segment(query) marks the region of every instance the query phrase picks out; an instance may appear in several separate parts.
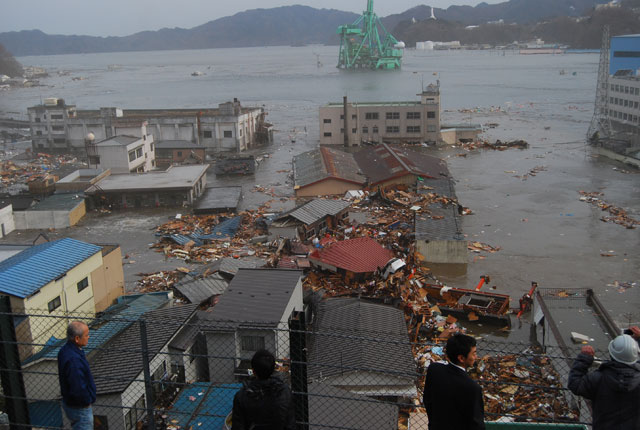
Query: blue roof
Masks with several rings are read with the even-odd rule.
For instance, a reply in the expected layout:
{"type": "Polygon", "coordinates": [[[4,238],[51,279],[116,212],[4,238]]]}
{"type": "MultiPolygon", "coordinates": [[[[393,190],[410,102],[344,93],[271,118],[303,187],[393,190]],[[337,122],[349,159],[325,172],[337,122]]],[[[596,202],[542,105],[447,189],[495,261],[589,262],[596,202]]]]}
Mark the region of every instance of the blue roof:
{"type": "MultiPolygon", "coordinates": [[[[145,313],[151,310],[158,309],[168,301],[168,292],[158,292],[160,293],[141,294],[134,297],[133,300],[123,300],[124,304],[120,303],[114,305],[103,312],[103,316],[89,323],[90,328],[90,337],[87,345],[85,349],[88,355],[93,350],[101,347],[105,344],[113,337],[128,327],[145,313]]],[[[57,354],[66,341],[66,339],[58,339],[52,336],[47,342],[45,347],[36,354],[26,359],[24,363],[29,363],[43,358],[48,359],[57,359],[57,354]]]]}
{"type": "Polygon", "coordinates": [[[33,246],[5,260],[0,263],[0,293],[25,298],[36,292],[42,287],[61,276],[96,253],[101,252],[101,247],[69,238],[62,239],[33,246]]]}
{"type": "Polygon", "coordinates": [[[211,385],[210,383],[195,383],[188,386],[181,392],[171,408],[168,423],[181,428],[202,428],[221,429],[227,416],[231,413],[233,404],[233,399],[237,391],[241,388],[242,384],[238,383],[232,384],[211,385]]]}
{"type": "Polygon", "coordinates": [[[159,236],[172,240],[180,245],[185,245],[192,240],[196,246],[202,246],[205,240],[228,240],[234,237],[242,221],[242,216],[237,216],[225,220],[215,226],[209,234],[205,234],[201,229],[197,228],[190,234],[186,235],[178,234],[156,234],[159,236]]]}

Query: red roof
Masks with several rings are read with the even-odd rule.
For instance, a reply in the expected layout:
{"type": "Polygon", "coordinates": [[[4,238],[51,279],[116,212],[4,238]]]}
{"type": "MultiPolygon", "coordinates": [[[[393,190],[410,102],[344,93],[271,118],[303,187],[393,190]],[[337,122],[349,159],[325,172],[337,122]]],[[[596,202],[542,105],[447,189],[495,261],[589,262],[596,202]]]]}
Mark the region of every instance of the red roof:
{"type": "Polygon", "coordinates": [[[326,248],[315,250],[308,258],[313,262],[332,266],[356,273],[362,273],[373,272],[382,267],[393,257],[393,253],[389,250],[384,248],[374,239],[367,237],[361,237],[338,242],[331,245],[326,248]]]}

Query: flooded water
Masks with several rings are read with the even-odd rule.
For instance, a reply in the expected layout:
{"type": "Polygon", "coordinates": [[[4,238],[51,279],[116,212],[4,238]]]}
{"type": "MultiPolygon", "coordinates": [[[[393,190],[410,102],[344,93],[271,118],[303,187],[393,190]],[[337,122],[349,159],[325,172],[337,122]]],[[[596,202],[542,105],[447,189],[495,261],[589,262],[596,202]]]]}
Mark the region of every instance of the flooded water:
{"type": "MultiPolygon", "coordinates": [[[[251,191],[255,183],[272,188],[284,198],[273,201],[274,208],[291,207],[292,186],[287,181],[292,156],[315,147],[318,141],[318,107],[324,103],[340,101],[345,94],[353,101],[415,100],[422,85],[441,80],[442,123],[498,123],[485,134],[489,140],[525,139],[531,145],[527,150],[474,151],[461,158],[457,149],[429,150],[446,159],[456,180],[458,199],[475,213],[464,218],[464,232],[468,238],[501,247],[498,253],[471,255],[467,274],[441,276],[451,287],[473,287],[481,275],[488,274],[496,292],[512,295],[516,302],[534,280],[543,288],[593,288],[621,326],[640,321],[640,285],[626,290],[609,286],[616,282],[640,283],[640,229],[631,230],[599,220],[604,213],[579,199],[578,190],[603,192],[605,201],[626,209],[633,218],[640,218],[640,174],[621,172],[627,167],[592,155],[584,139],[592,115],[598,58],[595,54],[521,56],[491,52],[406,52],[402,72],[347,73],[336,70],[337,47],[312,46],[50,56],[18,58],[23,64],[46,67],[54,76],[42,83],[48,86],[4,92],[0,95],[0,111],[22,113],[45,97],[59,97],[83,110],[113,105],[124,108],[165,108],[210,107],[236,97],[245,105],[264,106],[277,130],[275,144],[255,151],[256,155],[268,154],[253,177],[220,179],[209,176],[209,186],[242,185],[244,192],[243,208],[253,208],[273,197],[251,191]],[[540,172],[523,180],[522,176],[536,167],[540,172]],[[70,71],[68,76],[57,76],[57,71],[70,71]],[[191,77],[193,71],[203,71],[203,76],[191,77]],[[600,256],[613,250],[614,257],[600,256]],[[324,64],[317,68],[317,58],[324,64]]],[[[73,232],[122,239],[124,252],[142,253],[153,240],[152,231],[137,227],[134,241],[124,225],[121,235],[96,225],[91,217],[73,232]]],[[[150,229],[170,212],[134,216],[150,229]]],[[[126,216],[113,214],[115,225],[126,224],[126,216]]],[[[137,268],[124,268],[131,277],[137,268]]],[[[147,261],[161,263],[155,256],[147,261]]]]}

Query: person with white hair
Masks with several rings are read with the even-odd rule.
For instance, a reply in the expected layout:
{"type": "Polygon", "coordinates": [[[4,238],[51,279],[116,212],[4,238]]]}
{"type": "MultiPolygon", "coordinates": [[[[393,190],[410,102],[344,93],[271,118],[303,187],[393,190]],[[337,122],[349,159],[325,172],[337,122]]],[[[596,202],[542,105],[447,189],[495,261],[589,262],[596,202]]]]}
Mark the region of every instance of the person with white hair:
{"type": "Polygon", "coordinates": [[[640,430],[640,378],[639,347],[636,339],[626,333],[614,338],[609,344],[608,349],[611,360],[602,363],[597,370],[589,373],[589,367],[593,364],[595,353],[593,347],[587,345],[582,347],[581,351],[572,365],[568,381],[568,388],[575,394],[591,400],[592,406],[593,430],[640,430]]]}

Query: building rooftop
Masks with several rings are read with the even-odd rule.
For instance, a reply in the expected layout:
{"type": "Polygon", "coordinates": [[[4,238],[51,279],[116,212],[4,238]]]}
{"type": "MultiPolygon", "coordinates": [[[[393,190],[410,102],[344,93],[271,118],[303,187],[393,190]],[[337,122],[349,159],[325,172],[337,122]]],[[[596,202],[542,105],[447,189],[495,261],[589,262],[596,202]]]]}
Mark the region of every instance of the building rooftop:
{"type": "Polygon", "coordinates": [[[71,210],[83,203],[85,198],[84,193],[79,192],[77,193],[73,193],[53,194],[34,204],[29,210],[44,211],[67,210],[71,210]]]}
{"type": "MultiPolygon", "coordinates": [[[[421,105],[421,101],[389,101],[385,102],[348,102],[349,104],[357,107],[378,106],[382,107],[397,106],[414,106],[421,105]]],[[[329,103],[325,106],[338,106],[342,107],[343,103],[334,102],[336,103],[329,103]]]]}
{"type": "Polygon", "coordinates": [[[35,293],[42,287],[61,276],[90,257],[101,251],[101,247],[69,238],[62,239],[33,246],[5,260],[0,263],[0,292],[21,298],[25,298],[35,293]]]}
{"type": "Polygon", "coordinates": [[[88,188],[85,192],[88,194],[94,194],[102,192],[110,193],[155,190],[172,190],[189,189],[195,186],[196,182],[205,174],[209,166],[207,165],[194,165],[190,166],[171,166],[165,171],[155,171],[144,173],[112,175],[106,177],[96,184],[88,188]]]}
{"type": "Polygon", "coordinates": [[[360,237],[334,243],[322,249],[317,249],[309,255],[309,259],[314,263],[341,269],[351,272],[358,273],[364,273],[375,272],[378,268],[382,268],[393,257],[393,253],[381,245],[374,239],[367,237],[360,237]]]}
{"type": "Polygon", "coordinates": [[[215,385],[204,382],[198,382],[187,386],[180,393],[174,402],[169,413],[169,418],[167,421],[179,428],[187,429],[191,428],[214,429],[221,429],[225,428],[225,420],[227,415],[231,413],[233,405],[233,400],[236,393],[243,385],[239,383],[215,385]]]}
{"type": "MultiPolygon", "coordinates": [[[[122,109],[122,117],[113,117],[114,124],[119,125],[120,123],[135,122],[136,124],[156,118],[173,117],[191,117],[194,119],[197,117],[227,116],[218,108],[193,108],[189,109],[122,109]]],[[[77,110],[76,115],[78,119],[91,118],[98,118],[102,117],[101,111],[98,109],[94,110],[77,110]]],[[[243,114],[262,109],[258,107],[241,107],[239,111],[243,114]]]]}
{"type": "Polygon", "coordinates": [[[236,321],[240,320],[275,325],[279,323],[296,287],[302,276],[302,271],[298,270],[278,269],[252,269],[240,268],[218,303],[211,312],[203,312],[199,314],[201,319],[219,321],[236,321]]]}
{"type": "Polygon", "coordinates": [[[366,180],[355,160],[353,155],[342,151],[326,147],[322,147],[298,155],[293,158],[294,184],[295,188],[299,188],[319,182],[326,179],[332,178],[349,182],[360,186],[364,184],[366,180]]]}
{"type": "Polygon", "coordinates": [[[301,206],[295,208],[278,216],[274,221],[275,222],[281,221],[289,218],[293,218],[305,224],[309,225],[322,219],[327,216],[334,216],[350,206],[350,202],[342,200],[319,199],[315,199],[301,206]]]}
{"type": "Polygon", "coordinates": [[[224,211],[235,211],[242,197],[242,186],[233,186],[231,187],[216,187],[206,188],[204,193],[194,206],[193,210],[195,214],[201,214],[224,211]]]}
{"type": "Polygon", "coordinates": [[[142,139],[141,137],[137,137],[128,135],[118,135],[103,140],[94,144],[97,146],[127,146],[133,143],[142,139]]]}
{"type": "Polygon", "coordinates": [[[195,304],[199,304],[207,300],[216,295],[223,294],[227,288],[228,284],[228,281],[218,274],[214,274],[205,278],[195,279],[186,278],[174,285],[175,289],[192,303],[195,304]]]}

